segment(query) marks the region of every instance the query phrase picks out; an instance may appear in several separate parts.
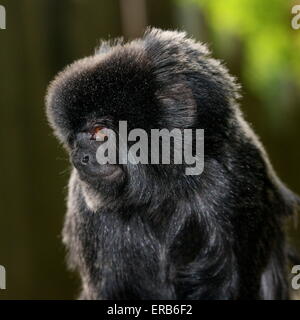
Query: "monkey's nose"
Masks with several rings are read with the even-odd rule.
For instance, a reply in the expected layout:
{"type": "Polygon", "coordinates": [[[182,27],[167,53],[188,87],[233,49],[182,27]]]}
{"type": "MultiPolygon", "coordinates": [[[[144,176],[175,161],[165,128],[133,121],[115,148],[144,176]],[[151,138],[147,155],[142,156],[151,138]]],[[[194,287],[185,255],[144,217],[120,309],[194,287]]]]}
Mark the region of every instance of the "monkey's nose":
{"type": "Polygon", "coordinates": [[[83,165],[87,165],[88,164],[90,159],[89,156],[90,155],[84,155],[82,159],[81,158],[81,162],[83,165]]]}

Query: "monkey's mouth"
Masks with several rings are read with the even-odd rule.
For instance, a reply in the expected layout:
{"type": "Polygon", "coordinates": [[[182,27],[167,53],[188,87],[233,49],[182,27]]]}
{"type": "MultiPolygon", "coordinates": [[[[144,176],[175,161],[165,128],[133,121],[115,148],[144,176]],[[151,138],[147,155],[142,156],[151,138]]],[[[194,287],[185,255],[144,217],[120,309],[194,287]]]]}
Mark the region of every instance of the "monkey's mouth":
{"type": "Polygon", "coordinates": [[[120,166],[116,165],[113,165],[107,164],[105,165],[100,165],[101,168],[100,173],[100,177],[109,180],[113,180],[117,178],[124,173],[120,166]]]}
{"type": "Polygon", "coordinates": [[[75,166],[78,172],[80,177],[82,180],[92,184],[97,183],[101,183],[102,181],[111,182],[115,181],[121,178],[121,177],[124,173],[121,167],[117,165],[113,165],[109,164],[101,165],[98,164],[97,166],[88,166],[90,165],[84,166],[75,166]]]}

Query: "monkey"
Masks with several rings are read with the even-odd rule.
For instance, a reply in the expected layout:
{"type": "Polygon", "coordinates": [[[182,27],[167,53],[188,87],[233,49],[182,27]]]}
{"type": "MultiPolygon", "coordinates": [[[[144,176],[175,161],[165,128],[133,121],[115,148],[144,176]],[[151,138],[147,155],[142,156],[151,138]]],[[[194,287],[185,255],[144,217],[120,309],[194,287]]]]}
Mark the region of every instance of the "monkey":
{"type": "Polygon", "coordinates": [[[68,188],[67,210],[63,232],[63,241],[66,247],[70,268],[79,273],[82,285],[80,299],[123,300],[222,300],[289,299],[288,269],[288,246],[284,230],[285,221],[299,209],[300,199],[282,183],[276,174],[261,142],[245,119],[239,106],[240,86],[224,65],[213,58],[205,45],[190,38],[183,32],[148,28],[141,38],[126,42],[120,39],[113,41],[103,41],[94,54],[74,62],[59,73],[49,86],[46,96],[46,114],[55,135],[67,150],[72,167],[68,188]],[[95,138],[104,127],[116,130],[119,121],[126,121],[129,129],[141,128],[147,132],[154,129],[204,129],[204,171],[199,175],[187,175],[184,170],[189,164],[119,164],[99,164],[96,157],[97,149],[104,143],[95,138]]]}

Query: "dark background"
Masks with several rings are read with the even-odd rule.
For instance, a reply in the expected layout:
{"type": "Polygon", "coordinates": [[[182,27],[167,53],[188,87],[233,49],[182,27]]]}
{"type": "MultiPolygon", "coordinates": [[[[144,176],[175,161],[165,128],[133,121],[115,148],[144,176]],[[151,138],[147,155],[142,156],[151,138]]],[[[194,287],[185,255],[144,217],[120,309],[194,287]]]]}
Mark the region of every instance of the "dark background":
{"type": "MultiPolygon", "coordinates": [[[[44,97],[48,83],[58,71],[74,60],[93,53],[101,38],[106,38],[124,35],[126,39],[141,35],[144,28],[148,25],[165,28],[186,30],[190,36],[207,43],[216,57],[225,61],[232,74],[236,75],[243,86],[243,99],[240,105],[247,118],[261,138],[269,153],[276,171],[291,189],[300,194],[300,152],[299,148],[300,128],[300,30],[293,30],[291,26],[291,7],[298,1],[278,0],[185,0],[121,0],[103,1],[97,0],[0,0],[0,5],[6,6],[7,18],[7,30],[0,30],[0,139],[1,145],[0,168],[0,264],[7,268],[7,290],[0,290],[0,299],[71,299],[77,296],[78,281],[75,275],[66,271],[65,254],[60,235],[65,209],[66,188],[69,172],[68,158],[53,136],[45,118],[44,97]]],[[[290,223],[289,232],[291,240],[300,252],[300,239],[298,231],[290,223]]]]}

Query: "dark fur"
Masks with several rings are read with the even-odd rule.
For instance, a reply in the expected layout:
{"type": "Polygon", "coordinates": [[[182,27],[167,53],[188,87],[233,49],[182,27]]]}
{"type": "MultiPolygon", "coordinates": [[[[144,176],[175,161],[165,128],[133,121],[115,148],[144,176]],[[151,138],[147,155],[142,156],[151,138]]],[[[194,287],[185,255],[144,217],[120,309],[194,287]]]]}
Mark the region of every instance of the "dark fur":
{"type": "Polygon", "coordinates": [[[82,279],[82,298],[87,299],[285,299],[289,298],[286,265],[286,247],[283,226],[284,219],[296,209],[298,200],[277,178],[259,141],[243,119],[236,102],[238,96],[238,86],[222,65],[210,57],[206,47],[189,39],[182,33],[151,29],[146,32],[143,38],[124,45],[121,41],[111,44],[105,42],[93,56],[77,61],[61,73],[51,85],[47,97],[47,112],[51,126],[72,156],[78,133],[83,132],[88,123],[101,119],[109,120],[112,127],[116,126],[119,120],[127,120],[130,128],[170,128],[200,128],[205,130],[205,170],[200,176],[185,176],[182,166],[150,165],[132,165],[122,166],[122,174],[110,182],[102,178],[92,179],[74,167],[69,186],[68,208],[63,235],[69,253],[71,266],[79,271],[82,279]]]}

